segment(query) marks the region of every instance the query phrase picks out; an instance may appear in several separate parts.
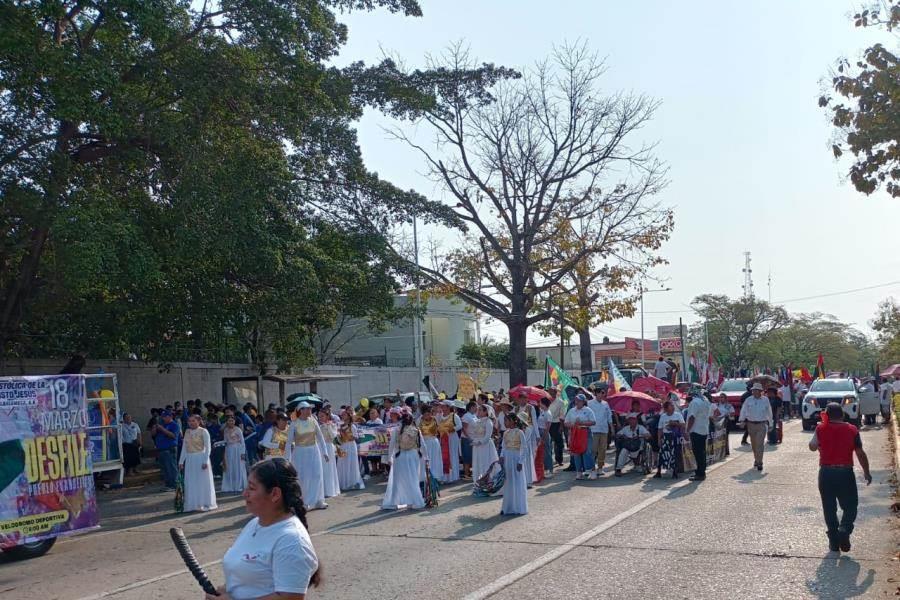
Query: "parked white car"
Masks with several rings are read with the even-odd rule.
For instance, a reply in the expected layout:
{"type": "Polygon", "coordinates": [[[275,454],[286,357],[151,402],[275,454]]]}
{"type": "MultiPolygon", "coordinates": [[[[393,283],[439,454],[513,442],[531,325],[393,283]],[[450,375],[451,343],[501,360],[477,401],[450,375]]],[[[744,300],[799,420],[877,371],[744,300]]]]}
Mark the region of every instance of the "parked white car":
{"type": "Polygon", "coordinates": [[[853,380],[845,378],[827,378],[813,381],[802,403],[801,409],[802,413],[802,426],[805,431],[809,431],[815,428],[816,423],[820,420],[820,413],[831,401],[841,404],[847,421],[860,427],[861,421],[859,399],[859,395],[853,380]]]}

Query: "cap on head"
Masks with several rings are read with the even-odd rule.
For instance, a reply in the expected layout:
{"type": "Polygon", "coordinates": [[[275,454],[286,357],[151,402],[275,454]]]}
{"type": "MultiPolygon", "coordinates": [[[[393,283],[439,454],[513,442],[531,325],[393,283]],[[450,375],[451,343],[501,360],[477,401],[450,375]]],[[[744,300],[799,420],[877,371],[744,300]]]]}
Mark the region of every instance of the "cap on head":
{"type": "Polygon", "coordinates": [[[764,391],[764,389],[761,383],[757,382],[752,385],[751,390],[752,391],[764,391]]]}
{"type": "Polygon", "coordinates": [[[163,410],[160,414],[160,416],[165,417],[172,417],[173,415],[172,411],[167,409],[165,410],[163,410]]]}

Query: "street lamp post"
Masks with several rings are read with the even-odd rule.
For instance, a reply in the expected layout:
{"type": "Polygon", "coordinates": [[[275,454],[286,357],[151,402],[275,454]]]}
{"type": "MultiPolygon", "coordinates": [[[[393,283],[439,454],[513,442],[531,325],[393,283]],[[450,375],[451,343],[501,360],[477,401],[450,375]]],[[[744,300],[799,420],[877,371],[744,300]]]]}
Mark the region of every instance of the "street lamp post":
{"type": "Polygon", "coordinates": [[[641,282],[639,285],[640,308],[641,336],[641,369],[645,368],[645,346],[644,335],[645,337],[644,328],[644,313],[643,296],[645,293],[662,292],[671,291],[672,288],[667,288],[656,290],[644,290],[641,282]]]}

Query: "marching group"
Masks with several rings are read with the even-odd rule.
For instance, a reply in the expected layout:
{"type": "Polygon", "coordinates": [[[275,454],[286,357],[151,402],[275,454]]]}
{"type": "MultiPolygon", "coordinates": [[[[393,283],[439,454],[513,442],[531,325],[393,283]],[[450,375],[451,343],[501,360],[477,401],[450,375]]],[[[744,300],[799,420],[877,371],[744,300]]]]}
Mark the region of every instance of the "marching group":
{"type": "MultiPolygon", "coordinates": [[[[689,442],[697,465],[692,480],[704,480],[710,425],[734,414],[724,394],[714,399],[700,388],[691,389],[683,408],[673,395],[648,408],[636,399],[627,413],[614,412],[606,401],[608,386],[600,381],[567,402],[553,389],[543,390],[538,401],[523,394],[479,393],[467,404],[441,394],[431,403],[387,397],[381,406],[370,406],[364,398],[359,407],[342,406],[335,414],[327,403],[320,407],[301,401],[290,415],[272,404],[261,416],[250,403],[241,408],[215,405],[197,400],[153,410],[148,430],[156,449],[166,489],[183,491],[183,511],[216,509],[215,479],[221,479],[220,493],[241,493],[246,488],[248,469],[258,460],[282,456],[297,469],[304,507],[308,510],[327,508],[326,500],[348,490],[362,489],[371,475],[386,474],[387,482],[382,509],[423,508],[437,500],[431,488],[468,479],[490,495],[502,495],[501,514],[527,514],[527,490],[562,467],[565,447],[570,451],[569,470],[575,471],[575,480],[593,480],[604,475],[608,450],[613,446],[612,471],[619,477],[630,462],[645,474],[656,468],[656,477],[676,477],[685,470],[682,447],[689,442]],[[385,426],[391,440],[386,455],[359,456],[359,426],[385,426]]],[[[759,428],[765,431],[774,421],[768,402],[745,402],[738,421],[746,421],[756,454],[759,428]]],[[[126,459],[132,458],[140,441],[140,428],[128,417],[122,431],[126,459]]],[[[126,467],[134,470],[135,462],[126,460],[126,467]]],[[[755,388],[751,398],[762,397],[755,388]]]]}

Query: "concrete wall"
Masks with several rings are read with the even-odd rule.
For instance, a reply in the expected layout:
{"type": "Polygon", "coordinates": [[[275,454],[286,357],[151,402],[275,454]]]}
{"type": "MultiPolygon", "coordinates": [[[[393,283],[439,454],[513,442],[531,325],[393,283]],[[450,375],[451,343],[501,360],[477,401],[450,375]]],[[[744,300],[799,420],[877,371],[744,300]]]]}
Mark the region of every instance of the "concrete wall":
{"type": "MultiPolygon", "coordinates": [[[[146,424],[150,408],[197,398],[218,403],[222,401],[222,378],[255,375],[246,365],[217,363],[174,363],[168,371],[159,369],[156,365],[134,361],[88,360],[84,373],[113,373],[117,375],[121,409],[131,413],[142,428],[146,424]]],[[[349,379],[318,383],[318,393],[338,405],[353,403],[368,395],[390,393],[396,390],[413,391],[419,388],[419,370],[415,368],[357,367],[325,366],[318,369],[320,373],[353,375],[349,379]]],[[[0,376],[57,374],[65,361],[45,360],[25,360],[0,366],[0,376]]],[[[509,389],[508,371],[482,370],[468,373],[479,381],[485,390],[509,389]]],[[[456,389],[457,368],[427,370],[435,389],[453,394],[456,389]]],[[[229,395],[228,400],[239,404],[255,400],[255,382],[236,384],[245,391],[229,395]]],[[[263,392],[265,403],[277,402],[279,391],[277,382],[266,382],[263,392]]],[[[535,385],[543,383],[543,370],[533,370],[528,372],[528,384],[535,385]]],[[[285,394],[308,390],[307,384],[288,384],[285,394]]]]}

